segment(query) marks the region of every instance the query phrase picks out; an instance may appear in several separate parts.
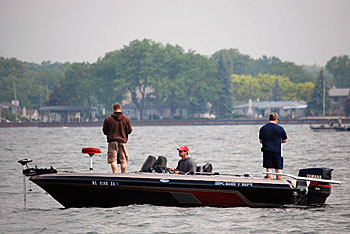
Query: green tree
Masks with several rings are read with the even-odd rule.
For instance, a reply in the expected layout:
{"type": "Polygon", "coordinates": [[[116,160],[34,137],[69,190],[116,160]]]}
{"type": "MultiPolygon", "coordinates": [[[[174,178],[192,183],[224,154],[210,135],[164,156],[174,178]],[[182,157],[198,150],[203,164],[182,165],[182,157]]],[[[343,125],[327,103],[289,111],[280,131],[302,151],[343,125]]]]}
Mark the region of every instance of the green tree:
{"type": "Polygon", "coordinates": [[[10,102],[16,99],[19,101],[21,106],[25,106],[28,108],[35,108],[39,107],[40,93],[40,83],[35,79],[34,74],[28,67],[28,65],[16,59],[10,59],[0,58],[0,102],[10,102]]]}
{"type": "Polygon", "coordinates": [[[323,75],[323,70],[321,69],[316,85],[311,96],[311,97],[310,101],[306,104],[308,105],[307,109],[307,113],[309,114],[318,116],[323,114],[323,107],[325,104],[325,111],[329,105],[328,91],[326,86],[325,83],[325,79],[323,75]],[[325,102],[322,101],[325,99],[325,102]]]}
{"type": "Polygon", "coordinates": [[[94,79],[98,85],[95,87],[97,99],[98,99],[99,103],[103,105],[106,109],[110,110],[113,104],[117,102],[121,103],[123,100],[127,90],[120,76],[116,75],[116,68],[119,61],[120,52],[121,51],[117,50],[112,52],[107,53],[104,58],[100,59],[95,63],[91,67],[94,79]]]}
{"type": "Polygon", "coordinates": [[[16,121],[16,117],[17,117],[15,113],[14,113],[10,110],[6,108],[3,108],[1,114],[1,118],[11,121],[16,121]]]}
{"type": "Polygon", "coordinates": [[[279,81],[276,77],[275,82],[275,84],[273,89],[272,98],[275,101],[281,101],[282,99],[282,90],[279,84],[279,81]]]}
{"type": "Polygon", "coordinates": [[[64,70],[71,65],[67,64],[61,64],[57,63],[53,64],[49,62],[38,64],[23,62],[13,58],[9,59],[4,58],[0,58],[0,101],[10,102],[10,101],[15,99],[14,93],[16,92],[17,100],[19,100],[21,106],[25,106],[27,108],[39,108],[47,99],[53,89],[64,77],[64,70]]]}
{"type": "Polygon", "coordinates": [[[314,84],[312,82],[298,83],[296,84],[290,81],[288,77],[265,74],[260,74],[256,77],[241,75],[233,75],[232,77],[233,95],[234,103],[243,103],[248,101],[249,99],[256,100],[258,99],[262,101],[271,100],[275,100],[274,95],[280,97],[279,100],[286,100],[305,101],[309,101],[312,92],[314,88],[314,84]],[[280,88],[280,94],[274,94],[276,89],[276,80],[278,80],[278,85],[280,88]]]}
{"type": "Polygon", "coordinates": [[[226,55],[224,54],[226,53],[221,53],[218,58],[217,67],[217,79],[219,83],[218,96],[218,100],[213,106],[213,111],[216,115],[216,117],[220,119],[233,117],[232,116],[233,104],[232,83],[231,79],[232,69],[232,62],[231,58],[226,55]]]}
{"type": "Polygon", "coordinates": [[[333,57],[328,61],[326,65],[326,69],[333,75],[334,79],[334,83],[336,87],[341,88],[350,88],[350,59],[348,55],[343,55],[345,56],[333,57]]]}
{"type": "Polygon", "coordinates": [[[156,78],[152,84],[152,86],[162,102],[169,104],[171,111],[171,115],[173,116],[177,107],[181,104],[187,104],[190,108],[190,115],[200,114],[208,111],[208,103],[213,101],[216,97],[215,88],[217,83],[215,80],[215,69],[214,65],[207,57],[197,54],[193,51],[186,52],[180,47],[167,44],[163,49],[161,54],[160,67],[161,72],[156,78]]]}
{"type": "Polygon", "coordinates": [[[230,59],[230,68],[229,68],[233,75],[234,74],[239,74],[239,75],[243,74],[247,75],[252,73],[252,66],[254,62],[254,59],[247,55],[241,54],[238,49],[225,49],[217,52],[212,55],[212,59],[218,63],[222,55],[230,59]]]}
{"type": "Polygon", "coordinates": [[[68,100],[67,96],[64,95],[64,91],[58,86],[56,86],[51,94],[50,93],[49,99],[46,103],[47,106],[68,106],[70,104],[68,100]]]}
{"type": "Polygon", "coordinates": [[[96,81],[92,75],[91,69],[91,65],[88,63],[73,63],[70,69],[66,71],[65,75],[65,79],[61,83],[61,87],[62,91],[68,100],[70,105],[77,106],[85,106],[92,107],[96,102],[95,92],[96,93],[95,87],[97,86],[96,81]]]}
{"type": "Polygon", "coordinates": [[[152,87],[155,89],[155,93],[158,95],[160,100],[164,103],[169,104],[171,112],[171,116],[174,116],[176,108],[179,104],[188,103],[189,98],[186,94],[187,69],[190,64],[186,64],[184,50],[179,46],[174,46],[167,44],[162,50],[162,52],[159,56],[159,68],[160,73],[156,76],[152,83],[152,87]]]}
{"type": "Polygon", "coordinates": [[[216,91],[218,84],[216,77],[216,70],[215,66],[210,59],[204,56],[195,53],[190,51],[191,52],[186,53],[184,59],[184,63],[186,64],[185,75],[186,76],[185,85],[186,95],[189,99],[191,115],[199,114],[208,112],[209,108],[208,103],[214,103],[218,98],[216,91]]]}
{"type": "Polygon", "coordinates": [[[268,73],[268,69],[271,64],[276,63],[281,63],[281,61],[279,58],[275,57],[268,57],[264,55],[262,57],[252,62],[251,75],[256,76],[260,73],[264,74],[268,73]]]}
{"type": "Polygon", "coordinates": [[[314,81],[314,77],[312,75],[308,74],[304,71],[302,66],[295,65],[294,63],[290,62],[277,62],[270,64],[265,73],[279,75],[289,77],[290,81],[296,83],[300,83],[308,81],[314,81]]]}
{"type": "Polygon", "coordinates": [[[116,65],[116,75],[121,78],[122,82],[121,81],[120,85],[124,85],[131,95],[131,100],[136,106],[140,113],[140,119],[143,120],[143,113],[145,101],[147,94],[147,88],[151,88],[152,81],[159,73],[159,57],[157,56],[159,53],[161,45],[150,40],[145,39],[141,41],[137,40],[131,42],[120,51],[118,63],[116,65]]]}
{"type": "Polygon", "coordinates": [[[294,84],[289,88],[285,88],[282,90],[286,90],[289,92],[284,96],[284,100],[295,100],[306,101],[310,101],[312,93],[315,87],[315,84],[311,82],[307,82],[303,83],[294,84]]]}

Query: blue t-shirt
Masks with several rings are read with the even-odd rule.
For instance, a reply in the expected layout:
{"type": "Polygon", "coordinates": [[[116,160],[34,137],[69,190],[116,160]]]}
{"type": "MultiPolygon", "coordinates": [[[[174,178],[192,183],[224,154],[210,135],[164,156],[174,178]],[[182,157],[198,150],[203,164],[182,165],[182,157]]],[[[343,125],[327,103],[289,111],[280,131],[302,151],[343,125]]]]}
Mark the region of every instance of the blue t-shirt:
{"type": "Polygon", "coordinates": [[[265,153],[271,153],[276,155],[277,156],[281,156],[281,146],[282,140],[283,140],[287,139],[287,135],[283,127],[273,123],[269,123],[260,128],[259,137],[262,141],[262,147],[261,151],[265,153]]]}

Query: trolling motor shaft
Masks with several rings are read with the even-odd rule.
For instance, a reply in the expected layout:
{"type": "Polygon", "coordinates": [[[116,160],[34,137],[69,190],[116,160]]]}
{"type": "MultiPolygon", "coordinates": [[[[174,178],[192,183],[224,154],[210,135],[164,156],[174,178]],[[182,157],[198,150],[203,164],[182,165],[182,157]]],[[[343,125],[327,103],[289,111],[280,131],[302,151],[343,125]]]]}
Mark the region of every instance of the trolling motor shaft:
{"type": "Polygon", "coordinates": [[[24,207],[26,210],[26,181],[25,177],[27,176],[31,176],[45,174],[57,173],[57,170],[51,166],[50,168],[39,168],[36,166],[33,168],[29,168],[27,164],[33,161],[30,159],[23,159],[18,161],[23,167],[23,172],[22,170],[23,176],[23,180],[24,198],[24,207]]]}
{"type": "Polygon", "coordinates": [[[18,163],[20,163],[23,167],[23,181],[24,197],[24,209],[26,209],[26,181],[25,176],[26,176],[25,172],[28,168],[28,163],[32,162],[32,160],[30,159],[21,159],[23,160],[19,160],[18,163]]]}

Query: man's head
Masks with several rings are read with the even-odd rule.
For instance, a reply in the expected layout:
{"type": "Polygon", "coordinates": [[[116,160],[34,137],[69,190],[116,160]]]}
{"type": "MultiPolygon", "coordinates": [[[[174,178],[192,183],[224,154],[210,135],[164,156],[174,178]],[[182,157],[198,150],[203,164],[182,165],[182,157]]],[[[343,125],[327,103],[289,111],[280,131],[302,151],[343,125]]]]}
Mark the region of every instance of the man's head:
{"type": "Polygon", "coordinates": [[[176,149],[179,151],[179,156],[183,158],[183,159],[187,157],[189,149],[186,145],[183,145],[180,147],[176,149]]]}
{"type": "Polygon", "coordinates": [[[269,117],[269,121],[277,122],[278,120],[278,114],[274,112],[270,113],[269,117]]]}
{"type": "Polygon", "coordinates": [[[115,103],[115,105],[114,103],[112,107],[114,112],[121,112],[122,111],[122,107],[119,103],[115,103]]]}

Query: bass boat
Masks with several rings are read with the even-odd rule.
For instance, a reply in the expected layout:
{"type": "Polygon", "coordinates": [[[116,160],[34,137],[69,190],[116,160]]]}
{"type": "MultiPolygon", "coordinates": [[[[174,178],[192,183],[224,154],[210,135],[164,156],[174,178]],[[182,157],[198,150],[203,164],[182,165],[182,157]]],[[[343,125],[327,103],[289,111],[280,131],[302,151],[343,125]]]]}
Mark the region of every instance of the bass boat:
{"type": "Polygon", "coordinates": [[[54,168],[30,168],[27,164],[33,160],[27,159],[18,161],[23,167],[24,197],[26,201],[25,176],[30,176],[29,180],[41,187],[65,208],[76,207],[109,207],[124,206],[134,204],[150,204],[154,205],[187,207],[196,206],[237,207],[281,207],[291,205],[314,206],[322,206],[331,192],[331,185],[341,183],[330,179],[333,169],[327,168],[313,168],[301,169],[298,176],[283,174],[289,180],[275,180],[267,179],[262,176],[258,178],[247,174],[241,175],[221,174],[213,171],[210,163],[198,168],[196,173],[188,174],[171,174],[166,165],[166,157],[159,156],[157,160],[152,156],[148,156],[140,171],[122,174],[104,173],[92,173],[92,156],[102,151],[95,148],[84,148],[82,152],[90,155],[90,173],[77,173],[58,170],[54,168]]]}
{"type": "Polygon", "coordinates": [[[345,132],[343,131],[347,132],[349,131],[350,133],[350,127],[338,126],[324,126],[326,125],[314,126],[310,125],[310,129],[311,129],[316,132],[322,132],[326,131],[326,132],[330,131],[345,132]]]}

